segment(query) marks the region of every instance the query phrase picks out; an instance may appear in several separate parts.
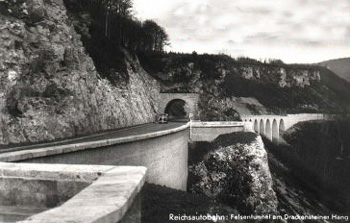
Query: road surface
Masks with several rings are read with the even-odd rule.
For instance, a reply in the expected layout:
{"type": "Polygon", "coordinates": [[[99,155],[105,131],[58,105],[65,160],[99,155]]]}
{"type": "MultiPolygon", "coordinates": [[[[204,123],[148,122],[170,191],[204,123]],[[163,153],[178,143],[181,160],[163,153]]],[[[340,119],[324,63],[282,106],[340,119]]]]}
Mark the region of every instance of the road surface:
{"type": "Polygon", "coordinates": [[[150,123],[121,129],[106,131],[107,132],[98,133],[86,136],[52,142],[36,144],[24,145],[19,146],[15,145],[5,146],[0,148],[0,154],[3,153],[25,150],[39,149],[51,146],[66,145],[74,143],[88,142],[106,139],[118,138],[130,136],[135,136],[139,135],[167,130],[179,127],[185,124],[185,122],[170,122],[166,124],[150,123]]]}

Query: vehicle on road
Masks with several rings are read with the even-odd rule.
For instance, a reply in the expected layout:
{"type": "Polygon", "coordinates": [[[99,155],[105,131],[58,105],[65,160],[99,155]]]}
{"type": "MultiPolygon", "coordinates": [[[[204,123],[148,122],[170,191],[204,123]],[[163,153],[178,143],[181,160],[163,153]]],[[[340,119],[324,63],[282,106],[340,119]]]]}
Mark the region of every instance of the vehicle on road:
{"type": "Polygon", "coordinates": [[[157,117],[157,122],[160,124],[167,124],[168,122],[168,114],[164,113],[165,114],[159,114],[157,117]]]}

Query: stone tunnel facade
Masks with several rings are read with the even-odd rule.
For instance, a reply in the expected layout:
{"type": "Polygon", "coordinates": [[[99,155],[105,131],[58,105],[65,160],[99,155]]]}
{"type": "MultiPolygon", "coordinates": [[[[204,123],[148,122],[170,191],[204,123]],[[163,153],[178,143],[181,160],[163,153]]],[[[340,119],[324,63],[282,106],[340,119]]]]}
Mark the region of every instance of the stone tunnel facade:
{"type": "Polygon", "coordinates": [[[176,100],[180,100],[184,102],[185,106],[184,107],[188,119],[189,114],[193,113],[192,114],[196,117],[198,116],[198,107],[199,95],[195,93],[160,93],[160,101],[158,106],[159,110],[159,113],[165,113],[167,106],[171,103],[176,100]]]}
{"type": "Polygon", "coordinates": [[[241,115],[242,120],[245,122],[250,122],[252,126],[251,126],[254,131],[259,134],[263,135],[270,140],[276,142],[280,142],[280,137],[283,133],[283,132],[287,130],[299,122],[315,120],[322,120],[326,119],[325,114],[290,114],[286,115],[241,115]]]}

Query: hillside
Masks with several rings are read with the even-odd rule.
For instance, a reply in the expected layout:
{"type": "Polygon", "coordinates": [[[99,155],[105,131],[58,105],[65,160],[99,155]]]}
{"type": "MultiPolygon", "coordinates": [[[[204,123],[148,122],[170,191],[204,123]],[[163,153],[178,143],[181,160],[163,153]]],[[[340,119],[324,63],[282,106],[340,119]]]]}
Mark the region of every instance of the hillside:
{"type": "Polygon", "coordinates": [[[201,110],[199,116],[204,119],[220,116],[226,117],[228,113],[234,114],[233,109],[242,114],[290,113],[313,112],[331,112],[336,113],[349,110],[350,98],[350,85],[331,71],[323,67],[307,65],[288,65],[278,61],[273,63],[264,63],[247,58],[234,59],[224,55],[174,54],[148,54],[144,53],[140,55],[141,65],[151,74],[162,83],[162,91],[169,92],[195,92],[201,94],[201,100],[199,106],[201,110]]]}
{"type": "Polygon", "coordinates": [[[329,61],[320,62],[319,65],[327,67],[336,74],[340,77],[350,82],[350,58],[340,58],[342,59],[327,60],[329,61]]]}

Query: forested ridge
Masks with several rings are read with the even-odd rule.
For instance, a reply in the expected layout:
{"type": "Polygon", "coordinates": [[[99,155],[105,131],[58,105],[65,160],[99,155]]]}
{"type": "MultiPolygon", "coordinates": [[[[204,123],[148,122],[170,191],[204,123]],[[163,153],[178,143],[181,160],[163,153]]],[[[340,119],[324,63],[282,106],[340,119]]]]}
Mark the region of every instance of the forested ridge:
{"type": "Polygon", "coordinates": [[[158,25],[155,21],[149,20],[141,21],[134,17],[133,4],[132,0],[63,0],[68,10],[68,15],[76,31],[81,35],[81,39],[87,52],[92,59],[99,74],[102,78],[109,80],[112,84],[123,88],[128,85],[129,79],[127,67],[125,63],[126,53],[130,56],[134,56],[136,52],[160,52],[164,51],[165,46],[169,44],[168,36],[164,28],[158,25]]]}
{"type": "Polygon", "coordinates": [[[168,44],[168,36],[164,28],[160,26],[153,20],[140,21],[134,17],[132,0],[65,0],[65,2],[70,11],[74,13],[87,12],[91,15],[94,21],[96,31],[98,31],[100,35],[105,37],[115,45],[125,47],[133,51],[163,51],[165,46],[168,44]]]}

